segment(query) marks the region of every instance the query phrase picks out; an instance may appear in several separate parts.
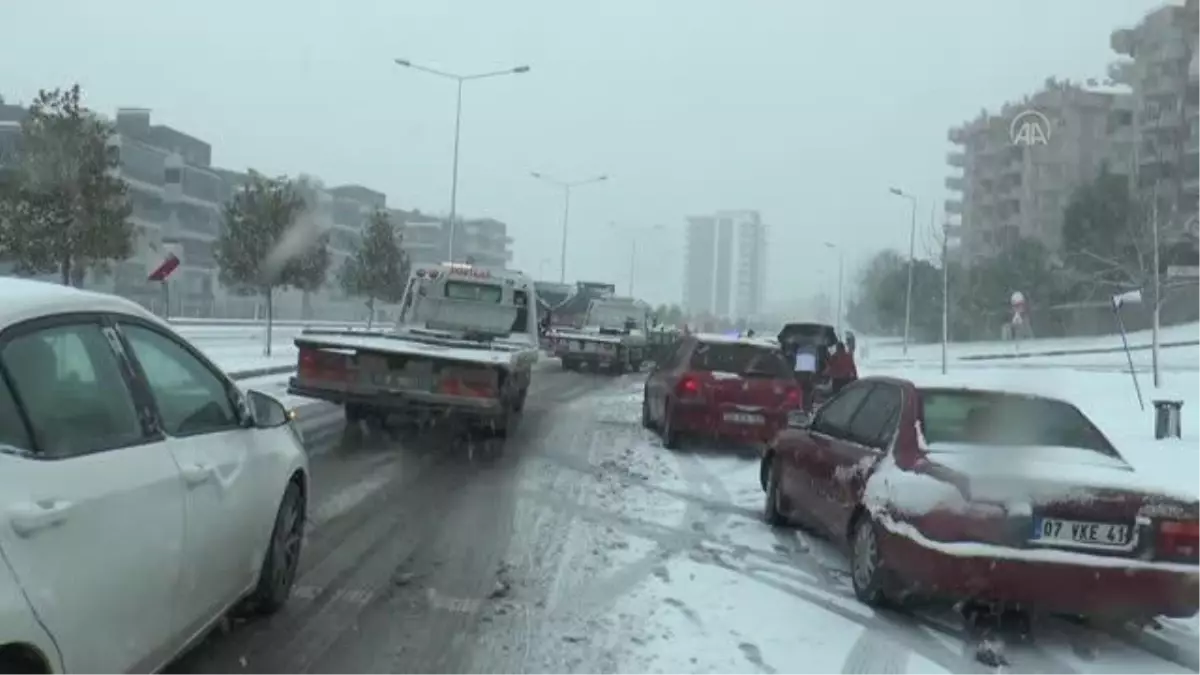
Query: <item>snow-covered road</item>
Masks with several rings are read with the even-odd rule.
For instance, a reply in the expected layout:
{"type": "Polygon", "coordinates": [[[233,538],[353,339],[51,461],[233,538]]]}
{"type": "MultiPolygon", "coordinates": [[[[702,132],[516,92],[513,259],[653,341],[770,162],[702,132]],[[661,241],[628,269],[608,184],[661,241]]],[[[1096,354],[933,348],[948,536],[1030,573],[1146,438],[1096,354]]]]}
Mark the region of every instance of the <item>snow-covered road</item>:
{"type": "MultiPolygon", "coordinates": [[[[339,445],[314,460],[313,527],[295,600],[279,621],[241,626],[213,638],[175,667],[182,672],[799,672],[890,673],[989,672],[971,657],[957,619],[943,614],[875,612],[854,600],[841,552],[802,531],[769,528],[762,520],[757,458],[705,447],[669,452],[638,421],[643,376],[608,377],[550,369],[537,377],[528,416],[503,458],[493,463],[466,463],[447,444],[426,447],[395,439],[378,439],[363,445],[339,445]]],[[[1010,672],[1153,673],[1197,672],[1195,622],[1171,622],[1141,647],[1131,635],[1116,636],[1053,620],[1038,626],[1035,644],[1009,646],[1010,672]]],[[[279,377],[249,381],[255,387],[281,386],[279,377]]]]}

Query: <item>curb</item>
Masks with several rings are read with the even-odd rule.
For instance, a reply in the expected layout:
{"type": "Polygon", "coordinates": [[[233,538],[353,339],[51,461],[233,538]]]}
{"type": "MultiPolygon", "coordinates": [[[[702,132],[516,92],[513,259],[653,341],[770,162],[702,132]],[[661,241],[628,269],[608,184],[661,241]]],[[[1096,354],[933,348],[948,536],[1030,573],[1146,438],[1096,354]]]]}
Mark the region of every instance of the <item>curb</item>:
{"type": "MultiPolygon", "coordinates": [[[[1116,347],[1062,349],[1025,352],[970,354],[950,357],[949,361],[996,361],[1048,357],[1091,355],[1117,353],[1124,353],[1124,347],[1116,347]]],[[[919,360],[913,357],[889,356],[884,356],[876,359],[865,359],[863,363],[891,363],[896,364],[913,363],[919,360]]],[[[1185,340],[1179,341],[1163,342],[1158,346],[1162,349],[1200,346],[1200,340],[1185,340]]],[[[1130,352],[1146,351],[1152,349],[1152,345],[1142,344],[1129,346],[1130,352]]]]}
{"type": "Polygon", "coordinates": [[[266,366],[254,369],[250,369],[235,371],[231,371],[227,374],[234,380],[237,381],[275,375],[287,374],[295,371],[296,366],[292,365],[281,365],[277,366],[266,366]]]}
{"type": "MultiPolygon", "coordinates": [[[[960,356],[955,360],[966,361],[1007,360],[1026,358],[1064,356],[1105,354],[1110,353],[1121,353],[1125,351],[1124,347],[1118,346],[1116,347],[1046,350],[1034,352],[997,353],[989,354],[975,354],[960,356]]],[[[1167,348],[1190,347],[1200,346],[1200,340],[1185,340],[1181,341],[1162,342],[1158,345],[1160,349],[1167,348]]],[[[1129,351],[1144,351],[1152,349],[1152,345],[1145,344],[1141,345],[1130,345],[1129,351]]]]}

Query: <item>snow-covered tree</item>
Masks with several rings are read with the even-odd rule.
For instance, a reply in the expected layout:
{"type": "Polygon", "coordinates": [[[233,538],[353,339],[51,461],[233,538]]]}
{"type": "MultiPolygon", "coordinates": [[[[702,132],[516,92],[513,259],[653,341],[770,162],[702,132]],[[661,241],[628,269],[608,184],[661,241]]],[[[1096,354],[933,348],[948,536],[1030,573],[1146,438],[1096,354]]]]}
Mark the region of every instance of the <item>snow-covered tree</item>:
{"type": "Polygon", "coordinates": [[[344,262],[338,273],[339,283],[347,295],[364,298],[369,311],[368,328],[374,320],[376,299],[386,302],[400,302],[409,272],[409,262],[401,246],[400,236],[396,232],[386,211],[377,210],[371,216],[355,254],[344,262]]]}
{"type": "Polygon", "coordinates": [[[103,271],[111,261],[126,259],[132,252],[134,230],[129,218],[131,211],[126,185],[116,173],[120,158],[109,149],[114,129],[82,104],[80,86],[39,92],[22,123],[17,165],[0,194],[0,222],[4,222],[2,247],[21,274],[58,273],[63,284],[81,285],[88,266],[103,271]]]}
{"type": "Polygon", "coordinates": [[[214,251],[221,283],[231,287],[251,290],[263,296],[267,312],[267,332],[266,353],[270,355],[270,336],[273,319],[273,290],[279,288],[317,289],[324,283],[330,261],[327,232],[321,232],[314,220],[305,218],[306,202],[294,183],[283,177],[273,179],[251,171],[248,180],[225,206],[223,227],[214,251]]]}

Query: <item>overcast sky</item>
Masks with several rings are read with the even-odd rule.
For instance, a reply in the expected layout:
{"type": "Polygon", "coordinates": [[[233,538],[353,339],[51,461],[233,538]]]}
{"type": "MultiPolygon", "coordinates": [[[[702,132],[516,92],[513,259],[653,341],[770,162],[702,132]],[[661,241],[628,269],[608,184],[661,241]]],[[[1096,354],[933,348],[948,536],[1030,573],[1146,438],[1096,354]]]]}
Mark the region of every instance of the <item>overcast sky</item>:
{"type": "Polygon", "coordinates": [[[467,83],[464,99],[458,212],[504,220],[515,238],[515,263],[531,273],[558,278],[562,193],[529,177],[530,170],[575,180],[606,172],[612,179],[574,192],[566,276],[628,284],[629,248],[610,227],[666,226],[642,239],[635,291],[654,301],[678,301],[681,291],[683,217],[719,209],[756,208],[770,227],[769,304],[810,293],[837,269],[820,242],[843,243],[855,261],[885,247],[907,248],[908,205],[886,191],[893,183],[922,197],[923,223],[945,195],[947,128],[1038,88],[1048,75],[1077,79],[1104,76],[1112,28],[1131,25],[1158,3],[1144,0],[615,0],[593,3],[563,0],[35,0],[0,0],[0,94],[25,103],[40,89],[80,82],[91,107],[110,114],[119,106],[151,107],[154,119],[212,143],[215,163],[229,168],[319,175],[327,184],[358,183],[387,193],[390,206],[448,211],[454,115],[454,83],[392,65],[395,56],[462,74],[529,64],[529,74],[467,83]]]}

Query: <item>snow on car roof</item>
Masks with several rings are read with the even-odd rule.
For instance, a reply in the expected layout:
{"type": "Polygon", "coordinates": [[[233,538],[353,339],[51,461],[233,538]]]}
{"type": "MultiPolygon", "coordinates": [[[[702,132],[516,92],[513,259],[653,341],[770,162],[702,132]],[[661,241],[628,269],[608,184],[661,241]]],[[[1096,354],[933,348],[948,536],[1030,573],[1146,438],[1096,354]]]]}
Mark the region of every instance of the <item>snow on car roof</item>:
{"type": "Polygon", "coordinates": [[[161,323],[160,319],[137,303],[115,295],[84,290],[49,282],[11,277],[0,277],[0,329],[34,318],[70,312],[112,312],[133,315],[161,323]]]}
{"type": "Polygon", "coordinates": [[[742,344],[775,350],[779,348],[779,344],[769,339],[754,337],[735,336],[713,333],[698,333],[693,335],[698,341],[708,344],[742,344]]]}

